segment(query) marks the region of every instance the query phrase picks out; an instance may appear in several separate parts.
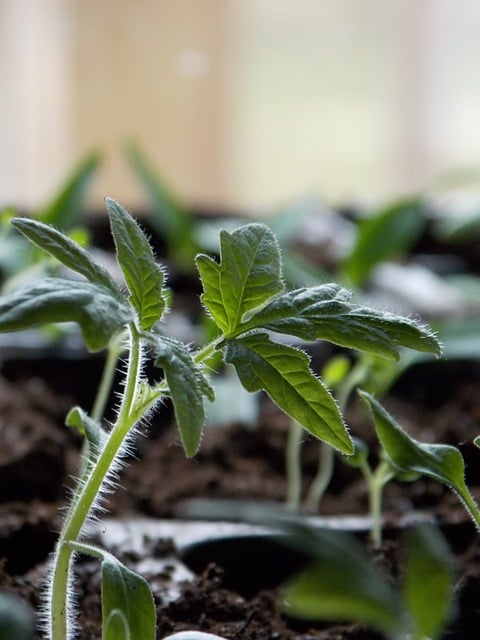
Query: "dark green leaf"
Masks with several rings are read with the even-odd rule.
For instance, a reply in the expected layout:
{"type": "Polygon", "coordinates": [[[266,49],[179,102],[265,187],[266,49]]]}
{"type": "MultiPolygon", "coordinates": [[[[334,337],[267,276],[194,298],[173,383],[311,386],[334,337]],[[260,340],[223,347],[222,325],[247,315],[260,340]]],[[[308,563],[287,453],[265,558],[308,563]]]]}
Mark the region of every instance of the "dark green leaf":
{"type": "Polygon", "coordinates": [[[480,515],[471,495],[465,483],[465,471],[463,458],[459,450],[452,446],[441,444],[424,444],[417,441],[406,433],[388,412],[370,395],[363,391],[359,391],[360,395],[371,409],[375,424],[377,435],[391,463],[402,472],[414,472],[426,475],[448,486],[457,493],[479,527],[480,523],[480,515]]]}
{"type": "Polygon", "coordinates": [[[35,633],[35,619],[33,611],[27,603],[17,595],[4,591],[0,595],[0,636],[1,640],[33,640],[35,633]]]}
{"type": "Polygon", "coordinates": [[[267,334],[254,334],[228,341],[225,360],[234,365],[241,382],[249,392],[264,390],[286,413],[314,435],[344,453],[349,454],[353,453],[353,446],[336,403],[324,385],[309,368],[309,359],[306,354],[291,347],[273,342],[269,339],[267,334]]]}
{"type": "Polygon", "coordinates": [[[452,601],[454,581],[454,573],[451,552],[438,530],[429,526],[422,526],[409,531],[404,576],[404,595],[405,607],[408,612],[412,627],[411,636],[412,640],[420,640],[439,637],[452,611],[452,601]]]}
{"type": "Polygon", "coordinates": [[[124,208],[112,199],[107,198],[106,202],[117,253],[117,261],[124,275],[131,298],[131,302],[138,315],[140,328],[146,331],[150,330],[155,323],[160,320],[165,310],[166,305],[163,288],[164,282],[164,270],[155,260],[152,249],[146,236],[132,217],[124,208]]]}
{"type": "Polygon", "coordinates": [[[377,570],[370,557],[353,537],[338,532],[317,530],[311,533],[312,540],[308,546],[302,545],[303,550],[311,553],[314,560],[310,566],[287,584],[284,591],[288,612],[303,619],[337,621],[357,621],[375,628],[387,634],[393,634],[399,628],[402,614],[396,594],[382,574],[377,570]]]}
{"type": "Polygon", "coordinates": [[[341,346],[392,358],[399,358],[399,348],[403,347],[440,354],[441,350],[440,344],[431,330],[409,318],[391,314],[350,302],[351,293],[335,284],[324,284],[316,287],[299,289],[277,296],[250,319],[244,330],[261,327],[278,332],[296,336],[307,341],[322,339],[341,346]]]}
{"type": "Polygon", "coordinates": [[[115,334],[131,320],[131,312],[104,288],[85,281],[76,281],[57,278],[47,278],[42,281],[26,285],[13,293],[0,298],[0,331],[5,332],[22,330],[47,323],[66,322],[75,322],[79,324],[87,347],[90,351],[97,351],[107,346],[111,338],[115,334]]]}
{"type": "Polygon", "coordinates": [[[227,336],[235,332],[251,311],[263,305],[274,295],[282,290],[280,253],[275,236],[264,224],[248,224],[231,233],[221,230],[220,239],[221,244],[220,265],[206,255],[199,255],[196,259],[204,290],[202,301],[209,310],[222,332],[227,336]]]}
{"type": "Polygon", "coordinates": [[[204,398],[214,399],[213,390],[199,368],[194,362],[190,353],[184,344],[175,340],[164,337],[157,337],[154,346],[155,364],[164,370],[174,407],[176,420],[181,436],[183,445],[187,456],[194,456],[198,449],[202,431],[205,421],[204,398]]]}
{"type": "Polygon", "coordinates": [[[89,281],[104,287],[117,298],[122,299],[121,293],[115,282],[106,269],[96,263],[83,248],[61,232],[49,225],[27,218],[15,218],[10,222],[13,226],[37,246],[51,255],[67,267],[83,276],[89,281]]]}
{"type": "Polygon", "coordinates": [[[358,236],[355,246],[344,265],[344,270],[350,282],[355,286],[361,285],[368,276],[375,265],[382,261],[395,257],[409,250],[424,228],[426,221],[424,213],[424,203],[419,199],[409,199],[393,204],[386,209],[360,222],[358,236]]]}

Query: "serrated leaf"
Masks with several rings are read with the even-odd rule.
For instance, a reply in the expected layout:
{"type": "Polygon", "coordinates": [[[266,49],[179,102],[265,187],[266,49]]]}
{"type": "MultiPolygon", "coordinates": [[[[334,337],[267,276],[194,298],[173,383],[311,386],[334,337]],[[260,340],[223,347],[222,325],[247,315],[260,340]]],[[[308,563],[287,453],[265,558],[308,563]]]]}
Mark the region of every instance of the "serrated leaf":
{"type": "Polygon", "coordinates": [[[115,297],[121,300],[122,295],[114,280],[105,268],[95,262],[86,250],[61,232],[51,226],[38,221],[26,218],[15,218],[10,222],[14,227],[38,247],[52,256],[67,267],[85,277],[89,282],[103,286],[115,297]]]}
{"type": "Polygon", "coordinates": [[[120,205],[111,198],[107,198],[106,203],[110,219],[111,228],[115,243],[118,263],[123,273],[130,295],[130,300],[137,313],[140,329],[149,331],[156,322],[160,320],[165,310],[166,305],[163,288],[165,276],[163,268],[157,264],[147,238],[131,215],[120,205]]]}
{"type": "Polygon", "coordinates": [[[181,342],[165,337],[158,337],[154,344],[155,364],[164,370],[174,408],[177,425],[179,429],[183,445],[187,456],[191,457],[197,452],[200,442],[202,430],[205,423],[204,397],[213,401],[214,397],[213,390],[199,368],[194,362],[192,357],[186,346],[181,342]]]}
{"type": "Polygon", "coordinates": [[[393,634],[399,628],[401,616],[397,595],[385,578],[376,568],[371,558],[353,537],[344,533],[319,530],[310,534],[316,544],[316,548],[306,548],[305,552],[312,553],[313,563],[286,584],[284,592],[288,612],[303,619],[335,621],[339,622],[356,621],[371,626],[387,634],[393,634]]]}
{"type": "Polygon", "coordinates": [[[276,297],[250,319],[244,330],[260,327],[295,336],[307,341],[322,339],[341,346],[391,358],[399,358],[399,347],[406,347],[439,355],[442,348],[431,330],[409,318],[380,311],[350,302],[351,293],[335,284],[326,284],[315,287],[298,289],[276,297]]]}
{"type": "Polygon", "coordinates": [[[403,597],[410,621],[411,629],[409,636],[414,640],[421,640],[427,638],[438,638],[442,632],[452,612],[452,599],[455,574],[453,567],[451,551],[438,530],[430,526],[424,525],[408,532],[408,543],[406,547],[406,558],[404,574],[403,597]]]}
{"type": "Polygon", "coordinates": [[[251,311],[263,305],[274,295],[283,289],[279,248],[274,234],[264,224],[248,224],[231,233],[223,230],[220,234],[220,264],[204,254],[197,256],[196,262],[202,281],[204,290],[202,301],[208,309],[219,327],[226,336],[231,335],[245,319],[251,311]]]}
{"type": "Polygon", "coordinates": [[[426,475],[446,485],[457,493],[479,527],[478,509],[465,482],[465,467],[463,458],[459,450],[452,446],[441,444],[425,444],[419,442],[406,433],[396,421],[378,402],[374,397],[363,391],[358,392],[369,407],[373,415],[377,435],[386,454],[394,467],[403,472],[413,472],[426,475]]]}
{"type": "Polygon", "coordinates": [[[84,281],[74,281],[57,278],[47,278],[42,281],[29,284],[10,294],[0,298],[0,332],[21,330],[47,323],[66,322],[76,322],[80,326],[87,348],[91,351],[97,351],[107,346],[112,337],[131,320],[131,312],[103,287],[84,281]]]}
{"type": "Polygon", "coordinates": [[[67,415],[65,422],[66,426],[74,428],[83,436],[87,439],[89,446],[89,459],[91,460],[95,459],[96,455],[102,448],[107,438],[107,434],[103,429],[100,423],[94,420],[80,407],[76,406],[71,409],[67,415]]]}
{"type": "Polygon", "coordinates": [[[313,373],[309,367],[309,358],[306,354],[291,347],[271,341],[267,334],[258,333],[228,341],[224,360],[234,365],[241,382],[248,391],[264,390],[281,409],[315,436],[344,453],[349,454],[353,453],[353,445],[337,405],[335,401],[321,381],[313,373]]]}

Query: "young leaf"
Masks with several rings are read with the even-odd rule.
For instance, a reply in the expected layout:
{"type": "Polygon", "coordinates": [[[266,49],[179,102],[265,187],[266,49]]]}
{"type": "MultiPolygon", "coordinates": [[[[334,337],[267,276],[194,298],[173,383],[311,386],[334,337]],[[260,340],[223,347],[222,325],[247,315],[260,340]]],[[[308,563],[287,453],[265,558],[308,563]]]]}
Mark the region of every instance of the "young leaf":
{"type": "Polygon", "coordinates": [[[78,406],[72,408],[67,415],[65,421],[66,426],[73,427],[82,435],[87,439],[89,446],[89,459],[93,460],[96,454],[102,447],[106,440],[107,435],[99,423],[94,420],[78,406]]]}
{"type": "Polygon", "coordinates": [[[306,354],[291,347],[270,341],[268,334],[252,334],[227,342],[225,361],[233,364],[244,387],[250,392],[264,390],[280,408],[312,434],[346,454],[353,453],[353,445],[336,403],[324,385],[309,368],[309,359],[306,354]]]}
{"type": "Polygon", "coordinates": [[[156,640],[156,611],[153,596],[148,583],[144,578],[128,568],[110,553],[96,546],[71,540],[66,543],[75,551],[99,558],[102,562],[102,580],[101,589],[102,611],[102,626],[105,631],[113,623],[113,628],[119,629],[122,634],[126,627],[129,631],[127,636],[104,636],[104,640],[150,640],[156,640]],[[120,617],[116,612],[121,612],[120,617]]]}
{"type": "Polygon", "coordinates": [[[441,346],[432,331],[409,318],[399,316],[353,303],[349,300],[351,293],[335,284],[326,284],[315,287],[298,289],[276,297],[257,313],[251,317],[243,330],[248,330],[259,327],[286,334],[293,335],[307,341],[322,339],[341,346],[396,359],[399,357],[399,347],[406,347],[441,355],[441,346]]]}
{"type": "Polygon", "coordinates": [[[125,209],[111,198],[107,198],[106,202],[117,253],[117,261],[124,275],[126,283],[130,293],[130,300],[138,315],[139,328],[146,331],[150,330],[156,322],[160,320],[165,310],[166,305],[163,288],[164,282],[164,270],[155,260],[152,249],[147,238],[135,221],[125,209]]]}
{"type": "Polygon", "coordinates": [[[79,324],[87,347],[90,351],[97,351],[106,347],[113,335],[132,319],[130,310],[122,304],[103,287],[84,281],[74,281],[58,278],[47,278],[42,281],[29,284],[10,294],[0,298],[0,332],[17,331],[47,323],[66,322],[75,322],[79,324]]]}
{"type": "Polygon", "coordinates": [[[454,575],[451,553],[444,539],[434,527],[422,526],[409,531],[404,574],[404,584],[403,595],[406,609],[409,614],[412,629],[410,637],[414,640],[421,640],[427,638],[437,638],[442,631],[451,613],[454,575]]]}
{"type": "Polygon", "coordinates": [[[166,337],[158,337],[154,342],[155,364],[164,370],[174,407],[175,415],[185,451],[188,457],[194,456],[199,447],[202,429],[205,422],[204,396],[213,401],[214,397],[213,390],[199,368],[194,362],[186,346],[182,343],[166,337]]]}
{"type": "Polygon", "coordinates": [[[122,301],[123,297],[117,285],[106,269],[94,262],[88,252],[61,232],[53,227],[28,218],[13,218],[10,223],[34,244],[55,258],[67,267],[83,276],[90,282],[104,287],[115,297],[122,301]]]}
{"type": "Polygon", "coordinates": [[[369,394],[363,391],[358,392],[372,412],[378,437],[385,451],[393,466],[403,472],[414,472],[426,475],[446,485],[458,494],[478,527],[480,527],[480,514],[465,482],[465,471],[463,458],[459,450],[452,446],[441,444],[424,444],[417,441],[406,433],[388,412],[369,394]]]}
{"type": "Polygon", "coordinates": [[[209,310],[218,326],[226,336],[231,335],[245,319],[248,313],[264,304],[274,295],[282,290],[280,251],[275,236],[264,224],[248,224],[231,233],[222,230],[220,234],[221,251],[219,264],[206,255],[197,255],[196,262],[203,284],[204,292],[201,299],[209,310]]]}
{"type": "Polygon", "coordinates": [[[102,640],[131,640],[131,636],[126,617],[122,611],[116,609],[111,611],[107,619],[103,624],[102,633],[102,640]]]}
{"type": "Polygon", "coordinates": [[[356,621],[366,624],[392,636],[399,627],[401,618],[397,595],[385,578],[376,568],[371,559],[355,539],[347,534],[324,530],[318,530],[314,532],[316,540],[316,548],[304,548],[305,552],[312,554],[313,563],[286,584],[284,592],[288,612],[303,619],[338,621],[356,621]]]}

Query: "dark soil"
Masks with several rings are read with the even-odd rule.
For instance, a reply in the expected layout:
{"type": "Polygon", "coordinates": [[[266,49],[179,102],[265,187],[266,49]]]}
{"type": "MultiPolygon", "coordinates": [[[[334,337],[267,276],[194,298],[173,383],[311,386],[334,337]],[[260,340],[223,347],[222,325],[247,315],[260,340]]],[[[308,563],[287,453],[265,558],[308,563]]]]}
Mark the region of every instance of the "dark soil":
{"type": "MultiPolygon", "coordinates": [[[[80,399],[72,393],[57,396],[43,379],[28,374],[28,365],[13,367],[4,367],[11,380],[0,378],[0,555],[1,561],[0,588],[20,594],[37,610],[41,600],[46,563],[61,522],[61,512],[77,466],[80,441],[76,434],[62,425],[67,409],[80,399]]],[[[185,458],[167,406],[151,423],[148,436],[139,439],[137,451],[122,475],[122,486],[106,505],[112,517],[174,518],[182,501],[197,497],[267,500],[281,502],[285,496],[284,448],[289,421],[264,397],[256,429],[234,424],[206,429],[199,454],[192,461],[185,458]]],[[[207,556],[195,577],[174,585],[181,590],[174,601],[165,596],[174,582],[171,563],[176,563],[175,541],[145,539],[145,556],[167,558],[163,571],[143,572],[154,588],[158,610],[158,637],[183,629],[195,628],[240,640],[379,639],[372,630],[353,625],[313,624],[291,619],[283,612],[276,588],[257,570],[254,583],[246,590],[232,580],[227,568],[207,556]]],[[[480,430],[480,399],[476,389],[480,366],[465,363],[436,365],[434,370],[426,366],[415,368],[389,395],[385,405],[414,436],[424,441],[450,443],[460,447],[467,462],[467,477],[474,494],[480,495],[480,452],[470,444],[480,430]]],[[[480,630],[480,549],[477,536],[456,496],[434,481],[421,480],[411,484],[393,482],[385,488],[385,543],[376,560],[389,568],[395,555],[400,520],[416,513],[430,516],[442,527],[460,566],[457,590],[458,614],[444,638],[474,638],[480,630]]],[[[367,514],[367,490],[358,473],[337,461],[333,482],[322,504],[321,514],[367,514]]],[[[80,605],[80,639],[99,639],[99,566],[97,561],[80,559],[77,570],[80,605]]],[[[372,427],[363,409],[355,401],[347,411],[351,430],[373,444],[372,427]]],[[[306,483],[314,471],[318,445],[308,437],[302,450],[306,483]]],[[[56,376],[65,381],[76,363],[57,361],[56,376]]],[[[89,376],[77,380],[83,402],[87,401],[89,376]]],[[[138,558],[128,552],[122,560],[134,565],[138,558]]]]}

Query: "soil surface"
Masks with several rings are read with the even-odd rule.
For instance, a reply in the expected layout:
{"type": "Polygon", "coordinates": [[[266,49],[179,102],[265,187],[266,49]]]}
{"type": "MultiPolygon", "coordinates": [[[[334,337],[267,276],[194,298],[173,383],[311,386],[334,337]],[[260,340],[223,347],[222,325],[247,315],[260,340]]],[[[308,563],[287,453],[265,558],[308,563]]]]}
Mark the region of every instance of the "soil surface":
{"type": "MultiPolygon", "coordinates": [[[[61,511],[77,468],[80,438],[62,424],[69,407],[80,400],[72,391],[55,394],[44,371],[39,378],[40,364],[5,365],[5,377],[0,378],[0,554],[1,560],[0,589],[18,593],[37,610],[42,601],[47,559],[53,548],[61,520],[61,511]]],[[[200,451],[192,461],[184,457],[168,406],[152,419],[148,435],[139,439],[137,449],[122,474],[120,488],[105,503],[111,517],[174,518],[182,501],[197,497],[247,499],[283,502],[286,493],[284,451],[289,422],[266,398],[261,398],[258,425],[248,427],[239,423],[206,428],[200,451]]],[[[142,571],[153,586],[158,608],[158,637],[190,627],[240,640],[374,639],[382,636],[357,625],[314,624],[290,619],[282,609],[277,588],[257,571],[248,589],[232,580],[227,566],[207,554],[193,575],[178,581],[172,573],[176,558],[175,541],[145,538],[145,555],[151,559],[164,558],[164,569],[142,571]],[[173,584],[177,592],[174,600],[169,595],[173,584]]],[[[415,368],[393,389],[384,402],[390,411],[414,436],[423,441],[450,443],[460,447],[467,463],[467,478],[474,494],[480,495],[480,452],[470,443],[480,431],[480,400],[477,389],[480,366],[470,363],[436,363],[415,368]]],[[[415,513],[430,517],[443,529],[458,562],[457,614],[444,638],[475,638],[480,630],[480,548],[476,534],[456,496],[437,482],[423,479],[413,483],[389,483],[384,493],[385,541],[375,556],[388,570],[396,562],[399,522],[415,513]]],[[[324,515],[367,513],[367,491],[359,473],[337,460],[333,480],[318,512],[324,515]]],[[[99,563],[90,559],[80,559],[77,564],[80,617],[79,639],[88,640],[99,639],[99,563]]],[[[346,416],[352,432],[364,438],[375,449],[372,425],[359,402],[353,401],[346,416]]],[[[305,490],[315,470],[319,444],[307,437],[302,448],[305,490]]],[[[53,378],[65,381],[75,362],[57,361],[53,378]]],[[[88,383],[93,375],[80,381],[81,400],[88,403],[88,383]]],[[[135,566],[139,561],[138,553],[124,552],[123,562],[135,566]]]]}

